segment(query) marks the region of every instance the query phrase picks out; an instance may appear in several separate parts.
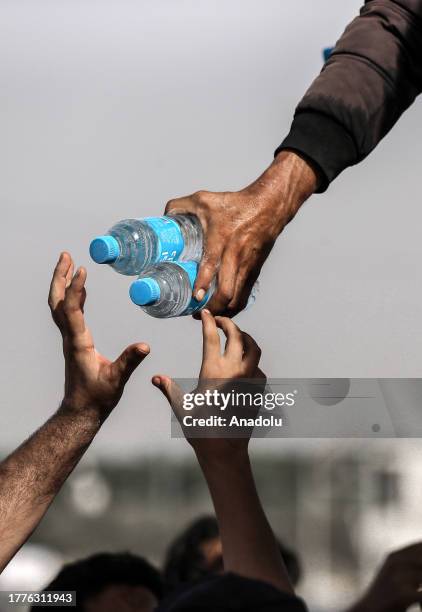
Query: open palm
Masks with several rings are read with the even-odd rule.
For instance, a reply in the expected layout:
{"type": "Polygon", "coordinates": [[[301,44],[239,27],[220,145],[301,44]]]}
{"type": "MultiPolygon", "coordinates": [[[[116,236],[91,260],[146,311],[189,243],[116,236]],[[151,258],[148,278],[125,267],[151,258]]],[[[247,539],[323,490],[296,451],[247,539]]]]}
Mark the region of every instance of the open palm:
{"type": "Polygon", "coordinates": [[[115,361],[111,361],[99,353],[95,348],[92,335],[85,322],[84,313],[84,305],[86,297],[85,285],[87,273],[85,268],[79,268],[74,274],[74,265],[70,255],[64,251],[60,257],[53,275],[48,300],[54,321],[62,334],[66,373],[65,380],[65,401],[77,408],[98,408],[105,418],[116,405],[122,395],[126,383],[135,369],[149,353],[149,346],[144,343],[131,344],[115,361]]]}

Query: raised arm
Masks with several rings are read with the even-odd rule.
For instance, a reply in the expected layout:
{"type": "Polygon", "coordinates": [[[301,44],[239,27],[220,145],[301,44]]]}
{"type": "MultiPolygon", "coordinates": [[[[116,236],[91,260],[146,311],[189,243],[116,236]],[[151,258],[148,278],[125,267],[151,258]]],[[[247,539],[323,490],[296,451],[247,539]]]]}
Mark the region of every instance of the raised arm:
{"type": "MultiPolygon", "coordinates": [[[[231,438],[217,437],[204,438],[190,437],[186,428],[185,435],[194,450],[208,485],[214,505],[222,539],[224,566],[226,572],[232,572],[241,576],[266,582],[290,595],[293,591],[275,537],[265,515],[256,490],[248,454],[249,437],[231,438]]],[[[200,376],[200,386],[219,380],[235,381],[241,379],[266,380],[259,368],[260,349],[249,335],[241,331],[230,319],[219,317],[215,319],[206,309],[202,314],[203,336],[203,361],[200,376]],[[218,327],[222,329],[227,339],[225,349],[221,355],[218,327]]],[[[184,414],[181,389],[167,376],[158,375],[153,378],[153,382],[167,397],[178,419],[183,423],[184,414]]]]}
{"type": "Polygon", "coordinates": [[[55,269],[50,289],[49,302],[53,317],[62,334],[65,363],[65,383],[64,398],[57,412],[35,433],[0,464],[0,573],[37,526],[57,493],[92,441],[102,424],[119,401],[127,381],[132,373],[149,352],[147,344],[135,344],[128,347],[116,361],[112,362],[99,354],[95,349],[90,331],[85,324],[83,310],[86,294],[85,288],[86,272],[84,268],[80,268],[73,277],[73,263],[69,254],[63,252],[55,269]]]}

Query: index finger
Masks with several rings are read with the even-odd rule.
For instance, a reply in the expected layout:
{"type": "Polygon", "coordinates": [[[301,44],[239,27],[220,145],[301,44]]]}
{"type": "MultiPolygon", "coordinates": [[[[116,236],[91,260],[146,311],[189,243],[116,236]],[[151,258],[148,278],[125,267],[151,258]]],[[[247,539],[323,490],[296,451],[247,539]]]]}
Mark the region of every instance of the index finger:
{"type": "Polygon", "coordinates": [[[178,198],[175,198],[168,201],[165,208],[165,215],[186,214],[196,214],[196,207],[191,195],[178,198]]]}
{"type": "Polygon", "coordinates": [[[203,336],[203,361],[207,359],[215,359],[221,355],[221,349],[220,338],[215,320],[211,313],[206,309],[201,311],[201,315],[203,336]]]}
{"type": "Polygon", "coordinates": [[[235,323],[230,318],[218,316],[215,319],[217,327],[223,330],[227,340],[226,341],[225,354],[226,356],[235,360],[242,360],[243,352],[244,350],[242,333],[235,323]]]}

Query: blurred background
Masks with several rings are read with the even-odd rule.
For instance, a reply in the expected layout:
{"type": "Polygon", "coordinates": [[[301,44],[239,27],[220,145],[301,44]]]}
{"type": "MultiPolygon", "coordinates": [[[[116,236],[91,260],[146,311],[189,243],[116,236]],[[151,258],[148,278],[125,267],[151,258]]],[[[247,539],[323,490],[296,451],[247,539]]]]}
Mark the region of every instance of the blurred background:
{"type": "MultiPolygon", "coordinates": [[[[159,563],[170,539],[195,516],[211,509],[207,493],[185,442],[171,439],[168,407],[149,381],[154,372],[189,378],[197,374],[200,356],[200,327],[194,320],[153,320],[136,309],[128,299],[128,279],[89,262],[89,240],[121,218],[161,214],[167,200],[201,189],[237,190],[262,173],[289,128],[295,106],[322,66],[322,49],[333,45],[360,6],[361,1],[293,0],[69,0],[0,0],[0,143],[3,270],[1,310],[1,373],[0,447],[3,457],[56,409],[62,394],[63,368],[59,336],[50,319],[46,301],[51,272],[60,251],[66,249],[89,270],[86,314],[99,350],[112,358],[133,341],[148,341],[153,352],[131,382],[124,397],[31,540],[1,577],[0,588],[41,588],[63,562],[95,551],[132,549],[159,563]]],[[[343,174],[324,195],[311,198],[279,240],[261,276],[261,291],[254,308],[238,316],[238,323],[256,338],[263,349],[263,368],[270,377],[419,377],[422,350],[420,205],[421,109],[418,101],[368,160],[343,174]]],[[[304,577],[299,590],[318,609],[337,609],[362,590],[386,551],[419,539],[421,496],[416,479],[422,463],[419,444],[409,441],[257,440],[251,445],[258,484],[275,531],[303,557],[304,577]]]]}

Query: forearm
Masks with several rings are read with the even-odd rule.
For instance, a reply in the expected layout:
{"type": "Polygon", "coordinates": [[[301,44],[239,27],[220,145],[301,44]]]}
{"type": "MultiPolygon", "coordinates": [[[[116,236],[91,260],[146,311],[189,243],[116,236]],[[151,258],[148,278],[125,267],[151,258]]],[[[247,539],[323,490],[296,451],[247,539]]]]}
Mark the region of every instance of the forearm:
{"type": "Polygon", "coordinates": [[[246,451],[233,457],[228,461],[221,461],[217,458],[202,457],[198,453],[198,459],[207,482],[214,505],[222,539],[224,564],[225,570],[247,577],[267,582],[285,592],[293,592],[275,537],[263,511],[256,489],[248,456],[246,451]]]}
{"type": "Polygon", "coordinates": [[[37,526],[55,496],[90,444],[101,425],[97,410],[91,409],[78,409],[63,403],[56,413],[35,433],[0,464],[0,572],[3,569],[37,526]]]}

